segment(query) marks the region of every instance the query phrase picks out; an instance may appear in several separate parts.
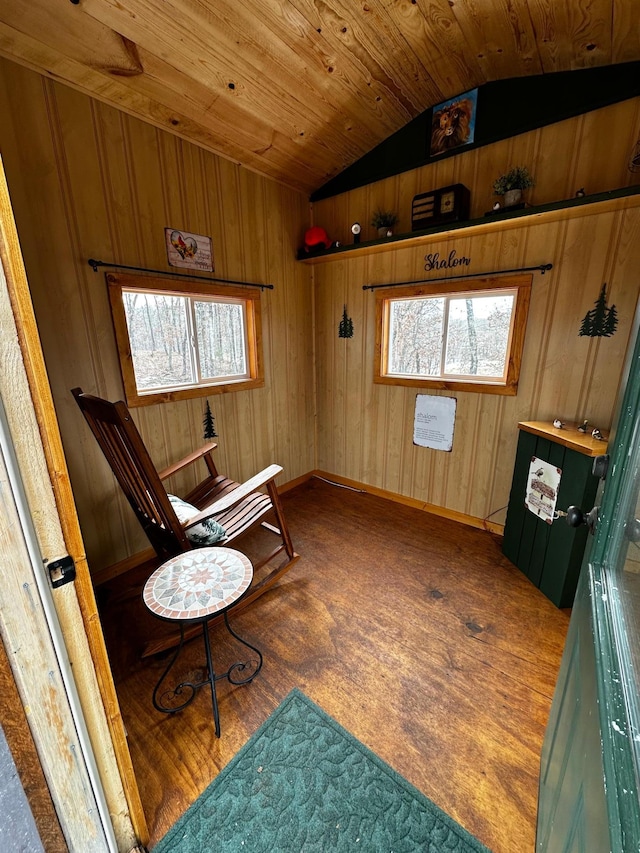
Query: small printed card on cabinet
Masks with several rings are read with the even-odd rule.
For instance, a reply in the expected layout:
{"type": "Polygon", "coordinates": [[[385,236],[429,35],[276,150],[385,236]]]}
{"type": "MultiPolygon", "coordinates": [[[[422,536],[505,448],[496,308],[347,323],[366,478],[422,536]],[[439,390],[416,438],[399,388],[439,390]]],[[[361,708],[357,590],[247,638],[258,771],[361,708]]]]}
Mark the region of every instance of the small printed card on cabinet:
{"type": "Polygon", "coordinates": [[[530,511],[550,525],[554,519],[558,492],[562,470],[543,460],[532,456],[528,474],[525,499],[525,504],[530,511]]]}

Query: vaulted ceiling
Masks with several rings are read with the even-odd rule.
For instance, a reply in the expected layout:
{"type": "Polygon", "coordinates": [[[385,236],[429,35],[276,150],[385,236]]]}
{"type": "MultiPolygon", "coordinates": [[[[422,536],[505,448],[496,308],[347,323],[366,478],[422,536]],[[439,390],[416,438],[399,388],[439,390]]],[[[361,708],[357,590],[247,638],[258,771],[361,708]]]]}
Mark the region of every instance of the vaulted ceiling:
{"type": "Polygon", "coordinates": [[[0,54],[78,89],[270,177],[310,193],[418,115],[440,101],[490,81],[640,60],[640,19],[637,0],[0,0],[0,54]]]}

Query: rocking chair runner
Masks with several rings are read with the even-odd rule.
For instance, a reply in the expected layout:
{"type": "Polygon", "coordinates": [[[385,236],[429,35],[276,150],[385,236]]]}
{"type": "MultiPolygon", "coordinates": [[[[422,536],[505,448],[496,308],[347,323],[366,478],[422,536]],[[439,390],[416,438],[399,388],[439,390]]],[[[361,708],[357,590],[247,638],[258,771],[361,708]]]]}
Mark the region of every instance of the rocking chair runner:
{"type": "MultiPolygon", "coordinates": [[[[204,521],[214,520],[224,528],[224,537],[216,545],[229,546],[257,523],[280,536],[281,544],[253,566],[256,571],[282,554],[284,559],[255,585],[241,603],[241,608],[252,602],[275,583],[299,557],[294,551],[274,478],[283,470],[279,465],[271,465],[241,485],[219,474],[211,453],[218,445],[214,442],[207,444],[162,471],[157,471],[124,402],[113,403],[85,393],[79,388],[73,388],[72,393],[158,557],[165,559],[198,546],[188,535],[188,531],[204,521]],[[183,499],[200,511],[185,522],[180,521],[162,482],[201,458],[206,465],[209,475],[183,499]],[[278,527],[261,520],[272,509],[275,515],[278,527]],[[255,490],[267,487],[267,495],[255,490]]],[[[146,646],[142,656],[158,653],[178,643],[176,638],[166,638],[146,646]]],[[[196,625],[194,635],[201,629],[196,625]]]]}

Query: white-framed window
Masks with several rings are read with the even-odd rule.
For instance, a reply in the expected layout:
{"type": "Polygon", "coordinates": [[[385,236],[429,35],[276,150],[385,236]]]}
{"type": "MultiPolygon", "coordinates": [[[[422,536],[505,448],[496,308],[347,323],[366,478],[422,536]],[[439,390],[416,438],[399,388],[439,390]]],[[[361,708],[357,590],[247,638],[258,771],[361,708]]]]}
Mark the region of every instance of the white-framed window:
{"type": "Polygon", "coordinates": [[[490,278],[385,288],[376,292],[376,324],[377,334],[374,381],[381,383],[505,394],[516,394],[529,304],[532,276],[491,277],[490,278]]]}
{"type": "Polygon", "coordinates": [[[134,406],[262,386],[263,382],[260,333],[260,291],[242,288],[159,277],[107,274],[107,280],[127,404],[134,406]]]}

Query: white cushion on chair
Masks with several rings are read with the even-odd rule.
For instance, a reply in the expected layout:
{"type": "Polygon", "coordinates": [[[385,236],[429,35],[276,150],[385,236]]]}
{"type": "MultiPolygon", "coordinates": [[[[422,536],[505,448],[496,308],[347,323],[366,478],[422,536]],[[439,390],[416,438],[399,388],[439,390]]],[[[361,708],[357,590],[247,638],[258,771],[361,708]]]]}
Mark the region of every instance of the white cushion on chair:
{"type": "MultiPolygon", "coordinates": [[[[207,519],[192,527],[186,531],[187,538],[196,545],[204,546],[213,545],[226,537],[226,531],[219,523],[211,519],[207,519]]],[[[169,494],[167,495],[180,522],[184,524],[200,512],[196,507],[188,503],[176,496],[169,494]]]]}

